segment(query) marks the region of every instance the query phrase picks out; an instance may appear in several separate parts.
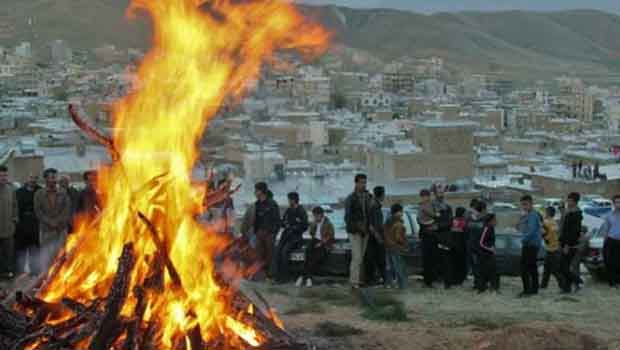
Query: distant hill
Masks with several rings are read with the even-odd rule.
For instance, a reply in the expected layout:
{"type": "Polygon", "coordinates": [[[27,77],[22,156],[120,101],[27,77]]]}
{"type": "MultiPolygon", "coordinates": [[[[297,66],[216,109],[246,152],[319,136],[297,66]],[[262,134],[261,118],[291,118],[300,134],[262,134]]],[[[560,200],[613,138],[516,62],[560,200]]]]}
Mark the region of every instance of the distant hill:
{"type": "MultiPolygon", "coordinates": [[[[556,12],[527,12],[523,11],[442,13],[427,15],[404,11],[381,9],[356,9],[332,6],[303,6],[302,11],[318,20],[334,33],[334,42],[372,55],[381,59],[391,59],[406,56],[440,55],[456,67],[474,71],[503,70],[516,74],[527,74],[533,78],[545,75],[575,72],[581,76],[604,77],[611,74],[620,74],[620,16],[595,10],[579,10],[556,12]]],[[[30,40],[39,46],[55,39],[65,39],[75,47],[90,48],[112,43],[120,47],[149,47],[147,20],[129,21],[125,19],[124,12],[129,0],[2,0],[3,5],[0,9],[0,45],[11,45],[22,40],[30,40]]]]}

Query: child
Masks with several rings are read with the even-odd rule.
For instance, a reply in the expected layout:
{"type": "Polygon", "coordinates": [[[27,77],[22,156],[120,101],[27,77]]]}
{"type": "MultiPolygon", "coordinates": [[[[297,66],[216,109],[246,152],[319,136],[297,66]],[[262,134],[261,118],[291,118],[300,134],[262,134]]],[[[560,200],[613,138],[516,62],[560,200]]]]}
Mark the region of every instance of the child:
{"type": "Polygon", "coordinates": [[[465,219],[466,209],[463,207],[457,207],[455,211],[455,217],[453,218],[451,231],[452,235],[453,245],[451,260],[453,275],[453,285],[462,285],[467,277],[467,264],[466,247],[467,243],[466,230],[466,217],[465,219]]]}
{"type": "Polygon", "coordinates": [[[400,289],[406,288],[407,284],[407,275],[403,261],[402,256],[408,249],[408,243],[406,237],[406,230],[403,221],[403,207],[399,204],[394,204],[391,208],[391,214],[385,225],[385,244],[387,261],[389,265],[387,276],[386,286],[388,286],[396,281],[400,289]]]}
{"type": "Polygon", "coordinates": [[[545,216],[543,222],[543,237],[546,254],[545,256],[543,277],[541,283],[541,289],[547,289],[551,274],[556,278],[558,286],[562,287],[560,271],[559,271],[561,256],[559,245],[558,226],[555,219],[556,211],[554,207],[547,207],[545,210],[545,216]]]}
{"type": "Polygon", "coordinates": [[[484,293],[490,284],[491,289],[498,292],[499,286],[499,276],[497,275],[495,243],[495,234],[496,218],[495,214],[488,214],[486,218],[482,234],[479,243],[479,252],[481,275],[480,283],[477,287],[478,293],[484,293]]]}

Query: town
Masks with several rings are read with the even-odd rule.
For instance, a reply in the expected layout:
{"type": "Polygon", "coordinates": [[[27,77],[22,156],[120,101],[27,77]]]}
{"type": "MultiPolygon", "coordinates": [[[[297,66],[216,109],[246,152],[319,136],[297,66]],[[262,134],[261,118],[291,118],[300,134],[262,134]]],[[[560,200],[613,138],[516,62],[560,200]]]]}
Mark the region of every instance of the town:
{"type": "MultiPolygon", "coordinates": [[[[542,327],[552,327],[554,347],[566,349],[573,338],[586,349],[620,344],[608,331],[618,318],[609,306],[615,305],[620,281],[620,220],[620,78],[612,74],[605,80],[577,70],[531,78],[492,63],[483,69],[467,69],[441,54],[382,58],[336,43],[313,60],[296,51],[279,51],[260,65],[260,72],[240,82],[242,93],[229,92],[221,105],[206,107],[207,127],[195,146],[199,151],[190,176],[165,173],[150,180],[143,188],[130,188],[132,202],[154,188],[161,190],[181,178],[203,186],[204,200],[194,222],[215,238],[204,238],[208,263],[209,283],[228,286],[250,301],[237,313],[251,318],[262,312],[270,327],[284,330],[277,337],[306,339],[320,345],[289,349],[404,349],[410,336],[417,335],[424,349],[459,349],[462,341],[470,342],[475,349],[513,349],[516,342],[532,349],[548,349],[534,341],[545,337],[542,327]],[[276,310],[295,331],[285,332],[276,310]],[[438,326],[447,335],[427,333],[438,326]],[[275,306],[271,309],[260,293],[264,293],[275,306]],[[586,308],[593,314],[577,318],[586,308]]],[[[9,330],[5,315],[33,315],[51,304],[52,286],[66,288],[62,303],[85,314],[96,313],[99,301],[72,299],[70,284],[58,278],[60,270],[67,281],[78,264],[66,252],[105,216],[106,204],[120,205],[101,193],[100,169],[112,189],[110,175],[122,162],[137,163],[101,140],[129,139],[135,130],[114,127],[120,102],[145,92],[144,61],[151,51],[108,44],[94,48],[78,47],[62,36],[44,44],[34,39],[0,46],[0,181],[3,235],[16,226],[18,233],[0,237],[0,325],[9,330]],[[13,194],[6,189],[19,189],[13,206],[13,194]],[[21,288],[38,292],[29,297],[21,288]],[[19,233],[29,231],[29,242],[19,233]]],[[[154,268],[142,286],[126,293],[144,293],[159,268],[159,298],[165,289],[185,298],[179,249],[195,242],[175,242],[194,225],[175,217],[184,232],[168,232],[157,205],[143,213],[135,203],[127,203],[153,238],[154,253],[131,241],[109,250],[122,255],[109,260],[119,264],[108,303],[116,302],[114,292],[130,274],[134,260],[154,268]]],[[[253,347],[259,338],[244,336],[242,316],[226,318],[227,335],[253,347]]],[[[156,163],[180,150],[170,148],[155,154],[124,154],[156,163]]],[[[175,349],[194,350],[189,333],[175,340],[175,349]]],[[[51,327],[59,315],[46,310],[39,328],[51,327]]],[[[136,304],[135,332],[139,332],[146,305],[136,304]]],[[[197,316],[181,306],[179,325],[197,316]]],[[[6,344],[14,334],[0,332],[0,345],[6,344]]],[[[55,337],[44,337],[19,346],[50,342],[55,337]]],[[[167,131],[140,125],[160,136],[167,131]]],[[[114,339],[118,347],[125,333],[117,333],[114,339]]],[[[105,283],[94,279],[73,284],[105,283]]],[[[175,75],[163,77],[172,87],[175,75]]]]}

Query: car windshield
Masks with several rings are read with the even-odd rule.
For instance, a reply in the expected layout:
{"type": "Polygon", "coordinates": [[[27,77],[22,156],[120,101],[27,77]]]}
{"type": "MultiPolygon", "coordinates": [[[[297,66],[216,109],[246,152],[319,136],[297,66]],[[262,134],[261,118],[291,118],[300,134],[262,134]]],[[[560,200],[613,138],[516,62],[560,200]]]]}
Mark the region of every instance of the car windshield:
{"type": "MultiPolygon", "coordinates": [[[[344,209],[339,209],[327,213],[327,216],[330,220],[334,226],[335,231],[336,239],[347,239],[346,226],[344,220],[344,209]]],[[[412,226],[415,227],[415,213],[409,210],[405,210],[405,222],[406,232],[407,236],[411,236],[415,233],[412,230],[412,226]]],[[[389,210],[384,208],[384,216],[386,220],[389,215],[389,210]]]]}

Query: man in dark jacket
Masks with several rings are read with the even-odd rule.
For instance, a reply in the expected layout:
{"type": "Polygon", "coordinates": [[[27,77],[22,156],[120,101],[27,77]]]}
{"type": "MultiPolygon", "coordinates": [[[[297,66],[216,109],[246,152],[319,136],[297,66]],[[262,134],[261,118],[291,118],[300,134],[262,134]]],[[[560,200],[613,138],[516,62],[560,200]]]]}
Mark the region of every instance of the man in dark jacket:
{"type": "Polygon", "coordinates": [[[370,233],[370,213],[372,201],[372,195],[366,190],[367,182],[367,178],[365,174],[359,174],[355,176],[355,188],[353,193],[349,195],[345,201],[345,215],[344,219],[348,236],[352,246],[352,256],[350,268],[350,281],[352,288],[356,289],[360,288],[362,281],[362,275],[363,263],[369,237],[370,233]]]}
{"type": "Polygon", "coordinates": [[[17,274],[21,274],[25,272],[27,262],[29,262],[30,274],[37,275],[40,273],[38,263],[35,259],[38,250],[39,242],[38,238],[39,224],[34,211],[34,198],[35,192],[41,188],[38,184],[38,176],[31,174],[27,182],[16,191],[16,196],[19,210],[18,217],[19,215],[16,231],[17,264],[16,269],[17,274]]]}
{"type": "Polygon", "coordinates": [[[560,244],[560,249],[562,254],[560,266],[560,270],[564,285],[562,288],[565,293],[571,292],[574,284],[577,289],[579,281],[579,277],[571,269],[571,263],[577,254],[579,247],[579,241],[581,236],[583,215],[578,206],[580,198],[579,193],[572,192],[567,196],[566,207],[566,211],[563,216],[561,221],[560,244]]]}
{"type": "Polygon", "coordinates": [[[279,206],[269,194],[270,192],[266,183],[260,182],[255,185],[255,193],[257,200],[254,205],[255,217],[253,224],[253,231],[256,236],[256,251],[259,261],[266,276],[270,278],[270,265],[273,259],[274,241],[280,227],[280,217],[279,206]]]}
{"type": "Polygon", "coordinates": [[[289,271],[289,256],[292,251],[300,247],[303,242],[303,234],[308,228],[309,224],[307,214],[305,208],[299,204],[299,195],[296,191],[288,194],[289,207],[285,212],[282,220],[283,230],[280,239],[276,248],[271,268],[271,273],[275,281],[280,283],[284,283],[290,278],[289,271]]]}
{"type": "Polygon", "coordinates": [[[96,188],[97,175],[95,171],[88,171],[83,174],[83,178],[85,183],[85,188],[79,193],[77,207],[77,213],[81,215],[86,215],[93,216],[98,213],[102,209],[99,200],[96,188]]]}
{"type": "Polygon", "coordinates": [[[487,214],[487,203],[481,200],[475,200],[477,201],[472,201],[470,210],[466,219],[466,227],[468,239],[468,244],[469,260],[473,277],[473,288],[477,290],[481,289],[481,284],[482,280],[481,276],[480,251],[479,243],[484,227],[484,220],[487,214]]]}
{"type": "Polygon", "coordinates": [[[437,252],[436,256],[439,258],[436,262],[442,262],[441,264],[437,264],[437,273],[442,275],[444,286],[447,290],[452,286],[454,279],[451,262],[451,255],[452,243],[449,239],[453,216],[452,207],[445,202],[445,197],[444,188],[441,184],[434,187],[434,194],[435,198],[433,202],[433,208],[438,215],[437,222],[437,252]]]}
{"type": "Polygon", "coordinates": [[[382,186],[378,186],[373,189],[374,196],[371,202],[370,217],[371,222],[370,227],[371,234],[369,235],[367,247],[364,260],[365,281],[369,286],[376,283],[381,279],[385,284],[386,278],[385,272],[386,266],[386,262],[384,242],[384,218],[382,204],[385,197],[385,188],[382,186]]]}

